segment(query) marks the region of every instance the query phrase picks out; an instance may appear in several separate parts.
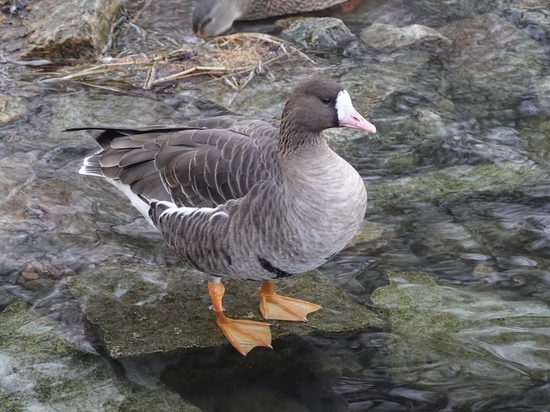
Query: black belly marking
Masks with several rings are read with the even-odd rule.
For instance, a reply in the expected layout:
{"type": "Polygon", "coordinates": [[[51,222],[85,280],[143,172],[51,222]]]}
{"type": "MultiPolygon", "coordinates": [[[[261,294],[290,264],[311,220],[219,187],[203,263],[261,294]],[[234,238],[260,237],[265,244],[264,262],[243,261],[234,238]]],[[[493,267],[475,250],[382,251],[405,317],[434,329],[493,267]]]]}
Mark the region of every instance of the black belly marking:
{"type": "Polygon", "coordinates": [[[259,257],[258,258],[259,262],[262,268],[266,270],[271,273],[275,274],[275,278],[282,278],[292,276],[293,274],[284,271],[273,266],[270,262],[263,258],[259,257]]]}
{"type": "Polygon", "coordinates": [[[228,255],[225,251],[221,252],[223,253],[224,257],[228,263],[230,267],[232,264],[232,260],[229,254],[228,255]]]}

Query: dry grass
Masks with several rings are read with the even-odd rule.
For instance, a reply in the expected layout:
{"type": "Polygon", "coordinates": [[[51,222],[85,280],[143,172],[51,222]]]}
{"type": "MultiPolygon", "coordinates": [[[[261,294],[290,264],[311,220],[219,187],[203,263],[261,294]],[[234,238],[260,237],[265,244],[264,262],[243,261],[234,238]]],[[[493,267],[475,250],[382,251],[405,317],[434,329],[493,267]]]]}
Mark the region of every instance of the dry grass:
{"type": "Polygon", "coordinates": [[[39,81],[43,83],[76,82],[105,89],[120,91],[116,88],[122,86],[140,87],[147,90],[191,78],[203,77],[208,80],[222,80],[237,91],[241,90],[251,81],[255,74],[263,72],[265,68],[276,63],[298,60],[314,63],[313,60],[289,43],[266,34],[240,33],[215,38],[202,45],[187,44],[179,48],[170,50],[166,45],[160,50],[153,53],[132,53],[126,50],[114,57],[102,57],[96,62],[65,67],[53,73],[49,73],[39,81]]]}

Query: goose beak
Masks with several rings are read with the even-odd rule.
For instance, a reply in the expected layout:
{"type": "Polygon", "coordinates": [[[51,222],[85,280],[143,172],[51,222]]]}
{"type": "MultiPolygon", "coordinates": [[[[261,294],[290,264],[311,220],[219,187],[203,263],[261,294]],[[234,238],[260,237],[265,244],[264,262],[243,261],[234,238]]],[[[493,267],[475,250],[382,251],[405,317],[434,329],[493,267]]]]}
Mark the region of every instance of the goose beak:
{"type": "Polygon", "coordinates": [[[336,108],[340,127],[346,127],[366,131],[372,133],[376,133],[376,127],[361,116],[355,109],[352,104],[350,96],[346,90],[342,90],[339,94],[336,101],[336,108]]]}
{"type": "Polygon", "coordinates": [[[347,111],[347,112],[343,118],[339,119],[339,126],[362,130],[372,133],[376,133],[376,127],[361,116],[356,110],[352,108],[352,109],[347,111]]]}

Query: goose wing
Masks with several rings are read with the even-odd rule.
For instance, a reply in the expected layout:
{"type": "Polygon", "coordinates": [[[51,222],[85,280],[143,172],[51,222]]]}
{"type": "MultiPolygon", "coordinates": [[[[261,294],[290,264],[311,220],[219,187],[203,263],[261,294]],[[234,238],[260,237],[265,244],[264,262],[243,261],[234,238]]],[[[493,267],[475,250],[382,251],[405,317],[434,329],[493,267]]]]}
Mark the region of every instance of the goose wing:
{"type": "Polygon", "coordinates": [[[102,176],[119,182],[129,187],[134,194],[150,199],[170,201],[178,205],[197,207],[213,207],[245,196],[255,184],[271,177],[273,158],[279,135],[278,122],[245,118],[237,116],[224,116],[215,118],[194,120],[182,125],[168,127],[128,128],[87,128],[103,148],[86,159],[80,173],[102,176]]]}

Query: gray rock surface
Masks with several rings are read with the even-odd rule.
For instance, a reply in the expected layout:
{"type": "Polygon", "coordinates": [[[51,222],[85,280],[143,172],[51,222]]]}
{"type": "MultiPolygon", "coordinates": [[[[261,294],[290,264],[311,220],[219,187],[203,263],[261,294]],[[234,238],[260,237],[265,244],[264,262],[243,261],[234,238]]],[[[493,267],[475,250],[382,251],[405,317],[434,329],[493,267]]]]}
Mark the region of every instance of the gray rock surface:
{"type": "Polygon", "coordinates": [[[22,303],[17,303],[10,306],[0,314],[0,395],[0,404],[3,411],[43,410],[77,410],[85,412],[102,411],[133,411],[137,412],[164,411],[199,412],[199,409],[181,399],[178,395],[161,386],[151,389],[140,387],[119,375],[106,359],[91,353],[85,353],[66,340],[59,324],[39,314],[22,303]]]}
{"type": "MultiPolygon", "coordinates": [[[[210,302],[207,290],[207,277],[199,272],[189,269],[144,267],[130,264],[117,267],[103,267],[86,275],[73,276],[69,281],[69,289],[78,298],[87,317],[99,330],[108,353],[115,358],[159,352],[166,352],[179,348],[206,348],[229,344],[215,323],[214,313],[208,309],[210,302]]],[[[310,273],[275,282],[277,293],[310,301],[321,305],[323,309],[308,316],[308,323],[294,322],[270,321],[275,351],[277,346],[277,339],[288,334],[309,334],[317,331],[330,332],[352,331],[369,326],[382,326],[381,320],[373,313],[364,307],[353,302],[347,295],[314,271],[310,273]]],[[[224,307],[229,318],[263,321],[258,308],[259,300],[251,295],[260,287],[258,282],[227,280],[224,284],[226,288],[224,307]]],[[[256,352],[264,348],[256,348],[256,352]]]]}
{"type": "Polygon", "coordinates": [[[122,5],[122,0],[73,0],[60,2],[53,0],[43,0],[32,3],[32,6],[21,11],[25,19],[25,25],[17,18],[10,30],[0,31],[0,41],[13,59],[87,59],[97,57],[107,41],[111,26],[119,16],[119,11],[122,5]]]}
{"type": "Polygon", "coordinates": [[[431,43],[435,43],[437,47],[445,47],[450,45],[451,41],[432,28],[416,24],[404,27],[397,27],[385,24],[378,23],[374,23],[361,31],[360,38],[363,42],[376,49],[387,53],[392,52],[402,47],[416,45],[426,47],[431,43]]]}
{"type": "Polygon", "coordinates": [[[0,94],[0,125],[4,125],[9,123],[17,119],[24,114],[26,108],[25,104],[20,98],[3,94],[0,94]]]}
{"type": "Polygon", "coordinates": [[[507,108],[520,98],[525,91],[533,86],[537,78],[541,75],[544,52],[539,43],[532,39],[505,20],[493,14],[484,14],[451,23],[441,29],[441,33],[453,41],[453,50],[445,68],[447,78],[452,88],[452,98],[457,104],[468,105],[471,114],[480,117],[507,108]],[[484,33],[483,38],[478,35],[479,31],[484,33]]]}
{"type": "Polygon", "coordinates": [[[325,18],[291,18],[277,22],[283,28],[281,35],[286,38],[293,41],[306,49],[333,51],[341,49],[356,38],[340,19],[327,17],[325,18]]]}

